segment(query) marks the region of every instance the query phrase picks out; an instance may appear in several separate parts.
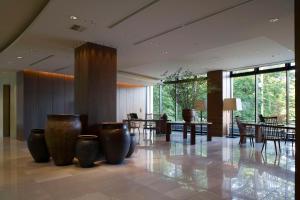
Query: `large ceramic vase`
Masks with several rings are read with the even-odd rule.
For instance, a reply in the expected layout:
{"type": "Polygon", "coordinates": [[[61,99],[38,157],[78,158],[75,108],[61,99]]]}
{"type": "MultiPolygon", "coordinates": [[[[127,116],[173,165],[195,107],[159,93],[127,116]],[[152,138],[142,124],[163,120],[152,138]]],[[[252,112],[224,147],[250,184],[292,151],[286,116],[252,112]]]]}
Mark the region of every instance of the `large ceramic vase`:
{"type": "Polygon", "coordinates": [[[98,136],[94,135],[79,135],[78,138],[76,146],[76,156],[79,162],[79,164],[80,166],[85,168],[88,167],[92,167],[97,159],[99,155],[100,146],[98,138],[98,136]]]}
{"type": "Polygon", "coordinates": [[[182,116],[184,121],[188,123],[190,123],[192,120],[193,122],[193,120],[195,116],[195,110],[193,109],[183,109],[182,112],[182,116]]]}
{"type": "Polygon", "coordinates": [[[47,126],[45,136],[49,152],[52,157],[55,164],[59,166],[64,165],[68,165],[73,163],[73,159],[75,155],[75,150],[77,138],[81,131],[81,124],[80,120],[79,115],[48,115],[47,126]]]}
{"type": "Polygon", "coordinates": [[[136,145],[136,139],[135,135],[136,137],[135,133],[130,133],[130,145],[129,150],[126,156],[126,158],[132,157],[131,156],[133,153],[135,149],[136,145]]]}
{"type": "Polygon", "coordinates": [[[106,161],[110,164],[118,164],[122,163],[128,153],[130,145],[130,137],[128,129],[126,124],[121,123],[117,123],[111,122],[113,123],[102,123],[101,134],[101,146],[102,146],[106,161]]]}
{"type": "Polygon", "coordinates": [[[44,129],[32,129],[30,134],[27,140],[27,144],[30,152],[35,162],[48,162],[50,157],[46,143],[45,138],[45,133],[44,129]]]}

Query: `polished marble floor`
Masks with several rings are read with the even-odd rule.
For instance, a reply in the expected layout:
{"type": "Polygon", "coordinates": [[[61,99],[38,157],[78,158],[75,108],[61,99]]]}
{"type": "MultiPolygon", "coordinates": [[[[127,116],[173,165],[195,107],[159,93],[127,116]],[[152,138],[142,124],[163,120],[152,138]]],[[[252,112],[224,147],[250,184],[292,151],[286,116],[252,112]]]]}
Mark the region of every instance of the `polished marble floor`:
{"type": "Polygon", "coordinates": [[[121,165],[108,165],[100,161],[95,167],[87,169],[80,168],[76,165],[61,167],[54,166],[52,162],[43,164],[33,163],[25,143],[19,141],[7,139],[0,139],[0,200],[20,199],[41,200],[46,199],[107,200],[126,199],[135,200],[152,199],[156,200],[173,199],[205,200],[230,199],[293,199],[295,187],[294,183],[295,167],[294,149],[291,144],[282,145],[282,154],[276,158],[273,144],[269,144],[266,153],[260,154],[261,144],[257,144],[255,148],[251,148],[249,144],[241,146],[238,145],[238,139],[215,138],[209,143],[204,136],[197,136],[195,147],[190,145],[188,140],[182,140],[181,133],[173,133],[171,143],[166,143],[164,137],[156,136],[153,140],[148,138],[141,138],[140,143],[132,157],[128,159],[121,165]]]}

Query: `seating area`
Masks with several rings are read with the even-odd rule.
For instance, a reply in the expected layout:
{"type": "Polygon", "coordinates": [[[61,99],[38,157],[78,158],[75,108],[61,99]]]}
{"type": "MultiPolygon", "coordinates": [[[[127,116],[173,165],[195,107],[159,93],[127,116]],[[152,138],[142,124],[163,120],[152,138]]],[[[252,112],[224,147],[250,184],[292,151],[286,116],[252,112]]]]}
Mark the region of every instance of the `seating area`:
{"type": "Polygon", "coordinates": [[[300,179],[299,138],[300,108],[300,73],[297,65],[300,61],[299,22],[300,2],[289,0],[175,0],[113,1],[28,0],[24,1],[0,1],[1,28],[0,43],[0,200],[61,200],[127,200],[237,200],[300,199],[300,179]]]}

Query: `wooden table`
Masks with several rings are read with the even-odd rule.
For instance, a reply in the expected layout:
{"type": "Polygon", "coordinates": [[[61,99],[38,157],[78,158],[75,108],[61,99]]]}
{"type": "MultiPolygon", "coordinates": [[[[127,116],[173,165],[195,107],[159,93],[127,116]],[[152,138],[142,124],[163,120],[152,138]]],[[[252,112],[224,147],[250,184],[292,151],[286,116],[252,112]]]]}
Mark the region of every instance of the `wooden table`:
{"type": "MultiPolygon", "coordinates": [[[[250,126],[255,127],[255,142],[258,143],[263,142],[263,137],[261,131],[261,127],[271,127],[283,129],[290,130],[295,130],[295,125],[291,125],[277,124],[279,125],[271,124],[260,123],[250,122],[241,122],[246,126],[250,126]]],[[[246,141],[242,137],[240,141],[243,143],[246,141]]]]}
{"type": "Polygon", "coordinates": [[[166,123],[168,121],[161,119],[132,119],[128,120],[130,119],[127,119],[123,120],[124,123],[128,123],[128,127],[130,130],[130,122],[143,122],[145,123],[150,122],[154,122],[156,124],[155,129],[156,127],[156,133],[160,134],[161,133],[165,133],[167,132],[166,123]]]}
{"type": "Polygon", "coordinates": [[[187,123],[183,121],[178,121],[180,122],[167,122],[167,126],[166,141],[169,142],[170,140],[170,136],[172,132],[172,125],[183,125],[183,139],[187,139],[187,130],[189,126],[191,130],[190,138],[191,137],[190,143],[191,145],[195,145],[196,133],[195,135],[196,129],[196,125],[210,125],[213,123],[209,122],[193,122],[187,123]]]}

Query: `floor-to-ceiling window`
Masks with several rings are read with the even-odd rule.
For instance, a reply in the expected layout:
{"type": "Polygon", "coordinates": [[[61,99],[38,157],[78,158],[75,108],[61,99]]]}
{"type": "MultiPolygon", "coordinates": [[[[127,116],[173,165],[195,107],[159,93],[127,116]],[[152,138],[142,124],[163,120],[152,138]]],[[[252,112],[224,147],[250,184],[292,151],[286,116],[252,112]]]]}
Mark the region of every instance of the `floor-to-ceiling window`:
{"type": "MultiPolygon", "coordinates": [[[[181,83],[182,82],[172,83],[164,83],[153,86],[153,110],[154,114],[158,114],[162,115],[164,113],[168,114],[167,115],[169,120],[176,121],[182,121],[182,109],[176,102],[172,96],[173,95],[175,96],[176,87],[180,85],[177,84],[184,84],[184,87],[187,87],[191,89],[191,90],[196,88],[193,87],[194,81],[189,81],[191,82],[187,82],[181,83]]],[[[198,87],[197,90],[198,91],[197,95],[197,99],[200,100],[206,100],[207,98],[207,84],[205,83],[203,84],[194,84],[198,87]]],[[[207,112],[202,112],[202,120],[206,120],[207,116],[207,112]]],[[[197,115],[197,119],[200,120],[200,112],[196,112],[197,115]]],[[[204,126],[203,130],[205,131],[206,129],[204,126]]]]}
{"type": "MultiPolygon", "coordinates": [[[[234,114],[239,116],[246,121],[258,121],[258,115],[261,114],[264,116],[277,116],[282,123],[293,123],[295,119],[295,64],[287,63],[277,65],[257,67],[251,69],[231,72],[232,82],[232,93],[233,97],[241,99],[243,108],[243,111],[235,111],[234,114]]],[[[238,133],[237,128],[235,128],[235,133],[238,133]]]]}
{"type": "Polygon", "coordinates": [[[233,80],[233,97],[241,98],[243,110],[241,111],[236,111],[234,112],[234,116],[239,116],[243,119],[249,121],[255,121],[255,76],[249,76],[234,77],[233,80]]]}
{"type": "Polygon", "coordinates": [[[261,74],[257,75],[257,103],[258,107],[257,114],[261,114],[264,116],[278,116],[280,120],[280,121],[285,122],[286,120],[286,84],[286,73],[287,72],[283,71],[281,72],[277,72],[261,74]]]}

